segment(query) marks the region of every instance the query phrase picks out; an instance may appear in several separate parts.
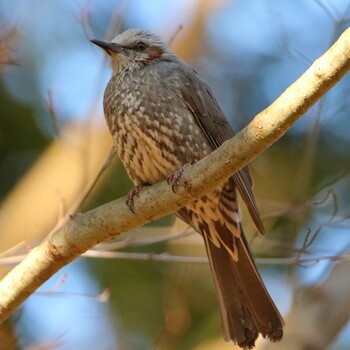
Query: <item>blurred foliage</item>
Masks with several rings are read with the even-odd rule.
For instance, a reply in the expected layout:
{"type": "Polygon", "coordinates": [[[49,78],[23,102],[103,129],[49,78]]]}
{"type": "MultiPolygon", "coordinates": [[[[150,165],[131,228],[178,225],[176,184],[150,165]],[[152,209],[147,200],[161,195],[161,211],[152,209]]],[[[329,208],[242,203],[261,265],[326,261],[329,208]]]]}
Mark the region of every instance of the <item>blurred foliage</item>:
{"type": "Polygon", "coordinates": [[[33,163],[40,153],[48,144],[49,140],[42,133],[37,124],[34,115],[36,111],[19,103],[14,98],[10,96],[1,83],[0,88],[1,111],[0,116],[0,197],[2,198],[20,178],[28,167],[33,163]]]}
{"type": "MultiPolygon", "coordinates": [[[[90,168],[98,168],[103,161],[102,151],[97,159],[89,158],[92,149],[101,143],[89,143],[89,137],[103,131],[100,140],[107,137],[102,114],[102,94],[110,73],[100,52],[91,46],[88,39],[114,35],[117,27],[148,27],[169,39],[179,24],[185,25],[172,44],[173,48],[202,75],[212,88],[235,130],[242,128],[257,113],[266,107],[291,83],[336,39],[350,16],[347,1],[339,1],[339,9],[330,1],[301,1],[272,3],[268,1],[149,1],[103,1],[56,2],[20,1],[16,3],[6,0],[0,6],[0,19],[6,23],[6,27],[0,27],[0,52],[2,35],[13,25],[18,33],[13,45],[18,66],[4,64],[0,78],[0,196],[5,203],[20,181],[52,146],[53,125],[57,123],[59,135],[64,142],[63,154],[72,148],[74,165],[82,164],[78,175],[69,167],[61,169],[63,175],[71,175],[79,192],[95,174],[90,168]],[[61,135],[71,125],[85,133],[80,143],[61,135]],[[53,116],[43,108],[49,92],[53,93],[53,116]]],[[[349,157],[350,138],[348,133],[350,120],[349,76],[321,102],[314,106],[298,124],[252,164],[256,194],[267,228],[267,239],[258,238],[244,208],[244,223],[257,257],[295,257],[303,246],[308,229],[316,240],[303,254],[310,256],[337,254],[349,245],[350,240],[342,233],[348,232],[350,212],[349,157]]],[[[110,288],[111,294],[107,311],[100,311],[99,317],[108,320],[111,346],[102,349],[153,349],[157,345],[162,349],[210,349],[208,339],[220,338],[220,319],[208,266],[182,263],[175,264],[153,261],[95,259],[87,262],[90,277],[101,289],[110,288]]],[[[324,276],[329,264],[301,270],[294,264],[287,267],[271,266],[263,268],[263,276],[283,313],[288,311],[294,290],[304,283],[313,283],[324,276]]],[[[119,161],[115,158],[99,180],[80,209],[84,211],[128,193],[131,185],[119,161]]],[[[187,240],[126,247],[123,252],[170,253],[181,255],[204,255],[200,237],[191,237],[187,240]]],[[[88,310],[79,316],[79,325],[68,329],[58,349],[80,348],[67,345],[76,337],[90,338],[95,349],[99,341],[96,335],[99,319],[91,317],[88,310]],[[91,334],[82,332],[84,324],[91,325],[91,334]]],[[[43,339],[26,326],[16,326],[23,348],[43,339]]],[[[57,222],[72,203],[64,193],[60,193],[60,203],[52,214],[57,222]]],[[[37,315],[36,328],[45,331],[50,323],[50,309],[43,315],[37,315]]],[[[151,225],[164,225],[164,235],[174,229],[172,216],[151,225]]],[[[345,330],[337,344],[337,349],[346,349],[350,336],[345,330]]],[[[73,309],[71,316],[57,316],[64,326],[75,316],[73,309]]],[[[36,315],[24,312],[20,319],[24,324],[36,315]]],[[[73,275],[67,287],[74,289],[77,277],[73,275]]],[[[5,248],[7,231],[2,229],[2,243],[5,248]]],[[[28,207],[34,206],[35,198],[29,197],[28,207]]],[[[27,225],[36,228],[37,222],[29,220],[27,225]]],[[[15,215],[19,222],[23,220],[20,212],[15,215]]],[[[127,240],[128,234],[122,234],[120,240],[127,240]]],[[[43,221],[48,215],[42,207],[43,221]]],[[[82,284],[81,293],[89,293],[82,284]]],[[[17,241],[21,241],[22,233],[18,232],[17,241]]],[[[61,335],[59,328],[52,331],[61,335]]]]}

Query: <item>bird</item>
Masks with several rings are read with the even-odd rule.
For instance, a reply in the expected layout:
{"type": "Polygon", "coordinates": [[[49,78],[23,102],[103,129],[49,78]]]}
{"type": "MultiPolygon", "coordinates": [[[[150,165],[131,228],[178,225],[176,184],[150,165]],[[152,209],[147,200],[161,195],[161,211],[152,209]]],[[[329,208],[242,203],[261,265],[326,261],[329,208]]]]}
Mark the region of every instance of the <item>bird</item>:
{"type": "MultiPolygon", "coordinates": [[[[159,36],[143,29],[131,29],[121,32],[111,41],[94,39],[90,41],[101,48],[110,56],[112,75],[105,90],[103,100],[104,114],[118,155],[135,187],[129,194],[127,203],[133,211],[133,200],[144,187],[167,179],[169,184],[176,190],[176,185],[185,167],[198,161],[210,153],[235,135],[210,88],[194,69],[181,60],[159,36]]],[[[180,209],[176,215],[200,234],[203,238],[216,291],[225,341],[232,342],[245,349],[250,349],[254,347],[259,334],[271,341],[278,341],[282,338],[284,322],[282,317],[269,294],[259,273],[242,226],[242,217],[237,198],[238,192],[245,203],[252,219],[261,235],[265,231],[252,189],[253,185],[248,167],[244,167],[223,183],[205,195],[180,209]]]]}

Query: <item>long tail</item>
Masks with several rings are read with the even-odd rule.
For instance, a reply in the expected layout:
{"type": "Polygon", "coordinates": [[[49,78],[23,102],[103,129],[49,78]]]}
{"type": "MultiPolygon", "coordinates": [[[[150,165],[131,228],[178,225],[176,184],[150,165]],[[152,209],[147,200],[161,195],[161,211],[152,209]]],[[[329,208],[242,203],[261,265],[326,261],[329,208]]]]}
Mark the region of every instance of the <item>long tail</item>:
{"type": "Polygon", "coordinates": [[[236,237],[227,229],[225,225],[222,225],[219,233],[222,241],[228,247],[234,247],[239,259],[235,261],[230,253],[223,246],[217,247],[207,235],[203,236],[217,293],[220,309],[225,341],[233,341],[243,348],[254,348],[255,341],[260,333],[272,341],[277,341],[281,339],[283,335],[283,320],[280,314],[266,289],[257,269],[242,229],[240,237],[236,237]]]}

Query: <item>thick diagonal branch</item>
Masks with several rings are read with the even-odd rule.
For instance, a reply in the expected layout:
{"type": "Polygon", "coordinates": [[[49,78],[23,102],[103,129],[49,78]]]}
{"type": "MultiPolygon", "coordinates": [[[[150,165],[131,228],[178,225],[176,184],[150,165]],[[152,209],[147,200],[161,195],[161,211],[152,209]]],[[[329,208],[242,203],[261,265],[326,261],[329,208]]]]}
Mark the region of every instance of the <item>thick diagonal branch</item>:
{"type": "Polygon", "coordinates": [[[25,260],[8,273],[0,283],[0,321],[5,319],[30,295],[43,283],[61,268],[98,243],[175,211],[209,191],[251,161],[280,138],[315,102],[338,82],[350,70],[350,29],[347,29],[334,45],[321,57],[292,85],[270,106],[255,117],[251,123],[232,139],[224,143],[221,147],[205,158],[184,171],[180,184],[177,188],[177,193],[173,193],[171,187],[165,181],[144,189],[134,201],[135,213],[131,212],[125,203],[126,198],[121,198],[85,213],[76,215],[41,244],[30,252],[25,260]]]}

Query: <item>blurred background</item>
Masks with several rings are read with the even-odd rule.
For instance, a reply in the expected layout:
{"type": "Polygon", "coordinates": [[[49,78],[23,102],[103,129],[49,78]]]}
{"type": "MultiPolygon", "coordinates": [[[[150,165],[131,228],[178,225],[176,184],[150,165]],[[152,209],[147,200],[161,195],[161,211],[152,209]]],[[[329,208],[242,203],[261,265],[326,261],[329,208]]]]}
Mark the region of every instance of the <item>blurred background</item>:
{"type": "MultiPolygon", "coordinates": [[[[117,157],[110,158],[111,142],[103,117],[102,95],[111,73],[107,58],[102,51],[90,43],[91,38],[110,39],[125,28],[136,27],[149,29],[171,42],[172,48],[208,82],[234,129],[239,131],[259,112],[268,106],[326,50],[350,23],[350,0],[273,1],[263,0],[103,0],[50,1],[26,0],[1,0],[0,5],[0,244],[0,272],[2,276],[18,261],[18,256],[37,244],[73,213],[87,210],[126,194],[132,187],[117,157]]],[[[82,257],[59,272],[28,299],[14,317],[0,329],[0,349],[234,349],[222,341],[219,313],[213,286],[201,239],[171,216],[128,234],[123,234],[115,242],[98,247],[97,258],[82,257]],[[108,260],[102,256],[105,250],[123,253],[108,260]],[[167,261],[162,253],[174,254],[173,262],[167,261]]],[[[266,285],[287,321],[285,341],[301,341],[294,349],[301,349],[318,339],[321,345],[312,349],[349,349],[350,327],[346,324],[350,314],[349,295],[350,200],[349,161],[350,137],[350,79],[349,75],[320,101],[278,142],[251,164],[257,200],[265,222],[267,234],[265,238],[258,237],[244,209],[244,224],[266,285]]],[[[258,349],[293,349],[285,345],[270,345],[259,339],[258,349]]]]}

